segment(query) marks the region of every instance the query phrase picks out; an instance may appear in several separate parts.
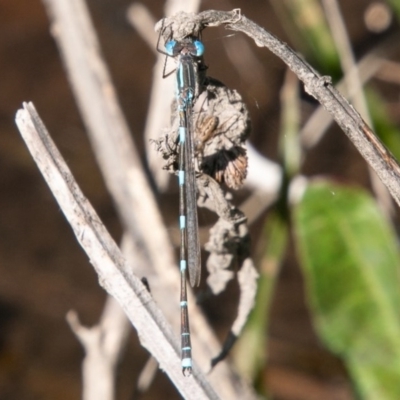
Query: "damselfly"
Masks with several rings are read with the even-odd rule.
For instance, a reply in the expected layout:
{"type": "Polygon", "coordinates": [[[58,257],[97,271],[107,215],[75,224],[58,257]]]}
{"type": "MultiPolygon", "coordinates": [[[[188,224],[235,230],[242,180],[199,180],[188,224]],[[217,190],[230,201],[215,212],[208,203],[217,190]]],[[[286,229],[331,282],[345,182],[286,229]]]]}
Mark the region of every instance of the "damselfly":
{"type": "Polygon", "coordinates": [[[185,376],[189,376],[192,371],[192,357],[187,298],[186,280],[187,268],[191,286],[197,286],[200,281],[201,266],[198,227],[197,207],[195,153],[195,146],[192,119],[193,105],[199,94],[199,70],[205,68],[201,58],[204,52],[204,45],[196,37],[187,37],[179,41],[171,40],[165,43],[166,55],[175,58],[177,62],[176,71],[176,95],[177,111],[179,115],[179,168],[178,172],[179,186],[179,223],[181,235],[180,246],[180,263],[181,285],[180,301],[181,313],[181,354],[182,370],[185,376]]]}
{"type": "MultiPolygon", "coordinates": [[[[231,189],[241,188],[247,173],[247,159],[245,142],[250,131],[250,121],[247,109],[240,95],[220,82],[205,75],[206,68],[203,59],[204,46],[198,39],[201,32],[205,27],[197,17],[186,13],[179,13],[172,17],[161,20],[156,28],[165,40],[165,51],[159,49],[159,42],[156,49],[167,56],[165,66],[171,57],[176,61],[176,95],[173,109],[172,130],[154,141],[157,151],[161,153],[166,162],[164,168],[179,176],[181,249],[180,254],[181,288],[182,367],[184,375],[189,375],[192,370],[191,350],[186,287],[186,268],[192,286],[198,285],[200,278],[200,249],[198,235],[197,212],[197,193],[199,197],[199,204],[217,214],[219,218],[212,232],[206,249],[210,254],[207,261],[209,276],[206,283],[213,293],[219,293],[226,285],[227,271],[234,268],[237,262],[240,267],[247,258],[245,256],[249,251],[247,228],[242,229],[245,218],[243,214],[228,202],[222,190],[221,185],[231,189]],[[223,229],[216,228],[220,221],[223,229]]],[[[220,355],[213,359],[212,366],[225,357],[233,342],[228,340],[224,345],[220,355]]],[[[232,332],[236,338],[243,327],[243,321],[239,320],[232,332]]]]}

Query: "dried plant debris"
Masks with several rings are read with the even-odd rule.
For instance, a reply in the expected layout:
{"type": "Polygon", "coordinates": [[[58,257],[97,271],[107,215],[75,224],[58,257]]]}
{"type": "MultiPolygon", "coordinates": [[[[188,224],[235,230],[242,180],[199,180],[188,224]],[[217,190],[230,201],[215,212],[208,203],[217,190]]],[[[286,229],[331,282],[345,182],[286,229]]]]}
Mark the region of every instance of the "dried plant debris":
{"type": "Polygon", "coordinates": [[[232,204],[222,190],[219,184],[209,176],[204,174],[198,177],[198,186],[199,196],[198,205],[207,208],[216,213],[219,217],[218,221],[210,230],[210,236],[209,241],[205,244],[205,248],[210,254],[207,260],[207,268],[209,275],[207,279],[207,283],[211,290],[215,295],[223,291],[229,281],[234,275],[233,271],[235,266],[240,269],[244,260],[250,257],[250,239],[247,227],[247,219],[243,213],[232,204]]]}
{"type": "Polygon", "coordinates": [[[240,296],[237,316],[234,322],[221,351],[211,362],[212,368],[227,355],[242,331],[250,313],[254,306],[257,288],[258,273],[250,255],[250,237],[248,232],[246,216],[229,201],[229,192],[226,196],[219,184],[212,178],[204,173],[197,178],[197,185],[199,194],[198,205],[209,209],[219,216],[217,223],[211,228],[209,241],[204,245],[209,254],[206,265],[209,273],[207,280],[208,288],[216,295],[225,290],[227,284],[234,276],[234,271],[237,270],[240,292],[240,296]]]}
{"type": "MultiPolygon", "coordinates": [[[[202,161],[200,165],[201,171],[211,176],[220,184],[225,183],[228,187],[236,190],[241,187],[247,174],[247,158],[245,146],[245,140],[247,139],[250,129],[250,122],[247,109],[244,104],[240,95],[234,90],[229,89],[219,82],[208,77],[206,91],[207,97],[205,102],[199,115],[199,120],[194,128],[199,151],[202,157],[202,161]]],[[[201,98],[195,105],[201,105],[201,98]]]]}
{"type": "MultiPolygon", "coordinates": [[[[193,124],[192,128],[197,154],[197,171],[211,176],[220,184],[225,184],[230,188],[237,190],[241,187],[247,174],[247,159],[245,143],[250,131],[250,123],[249,114],[243,100],[236,90],[229,89],[220,82],[207,76],[204,80],[203,91],[196,101],[193,112],[193,124]]],[[[175,100],[172,106],[172,115],[171,128],[161,137],[154,141],[157,151],[161,153],[166,162],[164,168],[173,173],[178,170],[178,153],[179,149],[178,132],[179,117],[176,108],[175,100]]]]}
{"type": "MultiPolygon", "coordinates": [[[[214,295],[224,290],[237,271],[240,289],[240,297],[237,317],[219,355],[210,362],[212,367],[225,357],[241,332],[249,314],[254,305],[258,275],[250,255],[250,239],[245,215],[230,202],[231,195],[222,189],[240,189],[246,177],[248,162],[245,143],[250,131],[249,113],[241,97],[236,90],[229,89],[224,84],[205,75],[207,69],[201,56],[197,65],[198,70],[196,86],[197,97],[192,110],[191,131],[194,136],[196,178],[198,197],[198,206],[207,208],[218,215],[218,220],[210,231],[210,237],[204,248],[210,253],[207,262],[208,275],[207,284],[214,295]]],[[[193,14],[179,13],[159,22],[156,27],[165,41],[174,40],[179,41],[189,36],[198,37],[204,27],[213,25],[212,19],[205,15],[203,19],[193,14]]],[[[153,141],[158,152],[162,154],[165,161],[164,169],[177,175],[179,160],[179,139],[178,135],[179,117],[176,100],[172,102],[171,125],[159,139],[153,141]]],[[[226,23],[240,19],[240,13],[232,12],[226,23]]]]}
{"type": "Polygon", "coordinates": [[[183,12],[176,13],[175,15],[163,19],[158,22],[155,27],[156,32],[161,32],[162,35],[165,41],[173,39],[179,41],[189,36],[199,37],[203,29],[207,27],[216,26],[223,24],[235,23],[241,19],[240,9],[234,9],[231,13],[214,11],[213,12],[207,11],[198,14],[183,12]]]}

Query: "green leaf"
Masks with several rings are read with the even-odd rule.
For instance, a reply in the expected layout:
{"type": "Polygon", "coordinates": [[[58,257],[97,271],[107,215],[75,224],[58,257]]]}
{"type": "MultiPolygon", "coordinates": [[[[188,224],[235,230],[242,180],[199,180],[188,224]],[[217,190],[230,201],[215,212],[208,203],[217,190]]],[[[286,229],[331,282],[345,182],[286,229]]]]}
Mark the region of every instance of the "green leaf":
{"type": "Polygon", "coordinates": [[[378,209],[374,200],[362,190],[322,181],[309,185],[301,201],[294,210],[294,223],[296,242],[306,281],[308,296],[312,310],[314,322],[321,339],[332,351],[342,356],[353,378],[356,387],[362,399],[396,400],[400,399],[400,287],[399,268],[400,262],[396,238],[392,229],[378,209]]]}

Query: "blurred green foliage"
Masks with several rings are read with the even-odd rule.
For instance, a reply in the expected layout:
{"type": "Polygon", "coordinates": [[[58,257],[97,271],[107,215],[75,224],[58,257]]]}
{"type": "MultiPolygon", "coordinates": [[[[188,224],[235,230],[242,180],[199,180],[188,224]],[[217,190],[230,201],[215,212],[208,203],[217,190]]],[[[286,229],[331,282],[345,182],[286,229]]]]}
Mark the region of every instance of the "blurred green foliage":
{"type": "Polygon", "coordinates": [[[327,24],[320,2],[317,0],[270,0],[294,47],[303,54],[308,62],[322,74],[329,74],[336,81],[340,75],[340,64],[339,57],[327,24]]]}
{"type": "Polygon", "coordinates": [[[301,201],[294,210],[294,230],[301,263],[305,276],[308,295],[315,325],[323,342],[333,351],[344,359],[362,399],[400,399],[400,374],[400,261],[397,242],[393,229],[379,210],[374,199],[361,189],[343,186],[327,181],[313,183],[309,185],[301,201]]]}
{"type": "Polygon", "coordinates": [[[367,88],[365,91],[373,125],[374,130],[383,142],[391,151],[397,160],[400,160],[400,129],[392,120],[385,106],[385,102],[382,96],[375,90],[367,88]]]}

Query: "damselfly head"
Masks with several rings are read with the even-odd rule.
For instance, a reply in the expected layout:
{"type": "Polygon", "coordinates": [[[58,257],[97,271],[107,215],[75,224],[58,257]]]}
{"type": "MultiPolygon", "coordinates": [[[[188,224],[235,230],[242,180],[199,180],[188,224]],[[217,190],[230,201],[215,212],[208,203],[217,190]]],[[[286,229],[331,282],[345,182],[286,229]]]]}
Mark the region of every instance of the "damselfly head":
{"type": "Polygon", "coordinates": [[[202,56],[204,53],[204,49],[205,51],[204,45],[201,41],[197,40],[195,40],[194,39],[193,44],[196,50],[196,53],[194,55],[198,57],[202,56]]]}
{"type": "Polygon", "coordinates": [[[166,52],[169,56],[174,57],[181,53],[188,53],[196,57],[201,57],[204,53],[204,45],[201,41],[197,40],[198,39],[194,40],[189,37],[181,41],[171,40],[166,42],[165,46],[166,52]]]}
{"type": "Polygon", "coordinates": [[[165,44],[165,48],[168,55],[171,56],[175,56],[179,53],[176,53],[176,48],[177,42],[174,40],[170,40],[165,44]]]}

